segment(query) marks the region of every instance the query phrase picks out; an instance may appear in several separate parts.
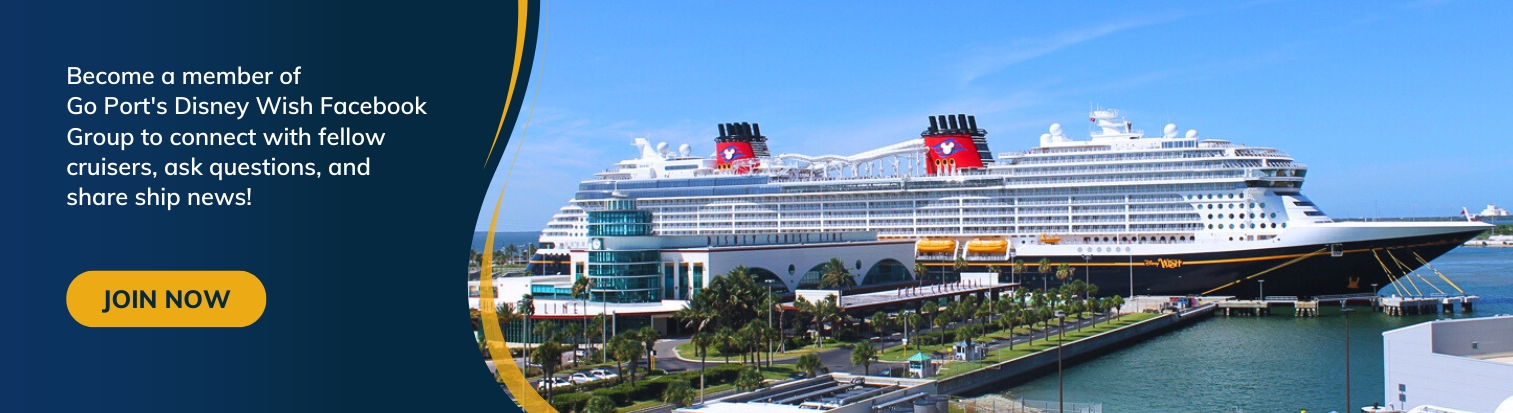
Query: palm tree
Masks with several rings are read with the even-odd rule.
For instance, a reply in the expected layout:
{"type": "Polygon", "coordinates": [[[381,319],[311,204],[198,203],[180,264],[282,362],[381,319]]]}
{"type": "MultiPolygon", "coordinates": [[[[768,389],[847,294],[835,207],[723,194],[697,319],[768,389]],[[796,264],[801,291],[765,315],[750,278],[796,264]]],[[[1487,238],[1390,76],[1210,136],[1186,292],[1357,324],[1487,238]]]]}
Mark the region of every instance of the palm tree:
{"type": "Polygon", "coordinates": [[[872,316],[869,323],[874,335],[881,335],[882,330],[890,325],[890,321],[887,315],[884,311],[877,311],[872,316]]]}
{"type": "Polygon", "coordinates": [[[529,350],[530,338],[529,330],[530,319],[534,314],[534,302],[533,295],[528,293],[523,295],[517,306],[518,310],[522,317],[522,341],[529,350]]]}
{"type": "Polygon", "coordinates": [[[845,264],[841,262],[838,258],[832,258],[822,266],[822,276],[819,288],[824,289],[836,288],[837,289],[849,289],[855,287],[857,283],[854,277],[849,271],[845,264]]]}
{"type": "Polygon", "coordinates": [[[928,314],[926,322],[927,331],[930,325],[933,325],[933,321],[939,311],[939,307],[937,303],[933,301],[927,301],[921,305],[919,312],[923,314],[928,314]]]}
{"type": "Polygon", "coordinates": [[[1011,268],[1011,278],[1014,278],[1014,281],[1018,282],[1017,274],[1021,274],[1025,272],[1026,266],[1025,262],[1021,259],[1016,259],[1011,268]]]}
{"type": "MultiPolygon", "coordinates": [[[[918,333],[919,327],[924,323],[923,317],[917,312],[912,312],[907,315],[906,322],[914,328],[913,337],[912,341],[916,343],[916,350],[922,349],[922,343],[918,343],[918,333]]],[[[906,336],[908,336],[910,332],[906,331],[906,336]]]]}
{"type": "Polygon", "coordinates": [[[575,350],[573,354],[572,363],[575,369],[578,365],[579,360],[577,351],[580,347],[581,342],[578,340],[582,339],[584,330],[583,325],[567,323],[563,327],[561,331],[565,337],[571,337],[572,341],[572,348],[575,350]]]}
{"type": "Polygon", "coordinates": [[[730,354],[739,348],[739,336],[735,329],[728,327],[722,327],[714,332],[714,340],[716,348],[724,355],[725,363],[729,364],[730,359],[730,354]]]}
{"type": "Polygon", "coordinates": [[[508,244],[504,250],[504,255],[510,260],[514,261],[518,254],[518,250],[517,246],[513,244],[508,244]]]}
{"type": "Polygon", "coordinates": [[[877,348],[869,341],[862,341],[855,346],[852,350],[851,359],[853,365],[860,364],[864,366],[864,375],[870,374],[870,363],[877,353],[877,348]]]}
{"type": "MultiPolygon", "coordinates": [[[[737,331],[737,335],[744,344],[742,348],[742,363],[748,362],[748,355],[753,355],[753,353],[758,353],[756,347],[760,343],[763,333],[761,330],[766,325],[754,319],[737,331]]],[[[758,360],[755,364],[760,367],[760,363],[758,360]]]]}
{"type": "MultiPolygon", "coordinates": [[[[823,346],[823,331],[825,323],[838,323],[846,319],[846,314],[839,309],[836,296],[830,295],[817,302],[812,303],[807,300],[800,297],[795,305],[804,313],[809,315],[813,323],[811,327],[816,333],[817,345],[822,348],[823,346]]],[[[840,327],[837,324],[836,329],[840,327]]]]}
{"type": "Polygon", "coordinates": [[[927,268],[923,262],[916,261],[914,265],[914,272],[916,280],[924,280],[927,275],[926,272],[927,268]]]}
{"type": "Polygon", "coordinates": [[[800,356],[796,362],[795,367],[806,373],[807,377],[814,377],[816,372],[824,365],[817,355],[810,353],[800,356]]]}
{"type": "MultiPolygon", "coordinates": [[[[934,318],[935,324],[942,330],[950,324],[951,318],[945,314],[942,314],[942,316],[938,316],[934,318]]],[[[938,344],[944,345],[945,334],[943,333],[939,335],[940,339],[938,344]]]]}
{"type": "Polygon", "coordinates": [[[642,344],[632,337],[634,334],[627,333],[616,336],[611,343],[614,359],[618,362],[617,367],[623,374],[629,376],[631,386],[635,385],[636,364],[638,363],[643,352],[642,344]],[[628,372],[621,366],[622,364],[630,367],[628,372]]]}
{"type": "Polygon", "coordinates": [[[739,391],[748,391],[758,389],[764,386],[765,379],[755,367],[748,367],[741,370],[736,380],[736,386],[739,391]]]}
{"type": "Polygon", "coordinates": [[[650,367],[654,365],[653,354],[654,346],[657,340],[661,338],[660,332],[650,326],[636,330],[633,334],[632,338],[636,340],[643,345],[647,361],[650,367]]]}
{"type": "Polygon", "coordinates": [[[594,396],[589,399],[584,408],[583,413],[618,413],[618,410],[613,400],[606,396],[599,395],[601,396],[594,396]]]}
{"type": "MultiPolygon", "coordinates": [[[[570,296],[580,300],[586,314],[588,311],[587,299],[589,298],[589,278],[580,274],[573,284],[571,289],[570,296]]],[[[582,325],[579,331],[583,336],[581,341],[588,342],[587,333],[589,329],[587,323],[588,318],[584,316],[582,325]]],[[[574,361],[576,366],[577,358],[575,354],[574,361]]],[[[513,247],[513,243],[509,246],[513,247]]]]}
{"type": "Polygon", "coordinates": [[[1055,274],[1056,278],[1064,282],[1068,278],[1072,275],[1073,271],[1071,266],[1067,263],[1062,263],[1058,265],[1055,274]]]}
{"type": "Polygon", "coordinates": [[[1043,281],[1043,286],[1042,290],[1046,289],[1046,276],[1051,273],[1052,270],[1050,266],[1050,262],[1048,258],[1043,258],[1038,262],[1037,270],[1040,274],[1043,281]]]}
{"type": "Polygon", "coordinates": [[[708,347],[715,345],[716,338],[713,334],[704,332],[698,332],[691,337],[691,342],[698,350],[700,358],[700,402],[703,403],[703,398],[705,386],[705,381],[704,374],[707,357],[707,351],[708,347]]]}
{"type": "Polygon", "coordinates": [[[1014,332],[1017,327],[1022,308],[1022,304],[1017,300],[1013,300],[1008,302],[1003,314],[1003,320],[1007,321],[1007,326],[1009,342],[1009,350],[1013,352],[1013,342],[1014,332]]]}
{"type": "Polygon", "coordinates": [[[663,401],[671,404],[675,407],[681,408],[692,404],[694,397],[693,393],[688,382],[684,380],[676,380],[668,384],[664,391],[662,399],[663,401]]]}
{"type": "Polygon", "coordinates": [[[958,275],[958,282],[960,279],[960,272],[967,267],[967,264],[963,257],[957,256],[953,263],[953,268],[957,271],[958,275]]]}
{"type": "MultiPolygon", "coordinates": [[[[561,337],[554,335],[544,341],[531,353],[531,361],[541,366],[544,377],[549,379],[555,374],[557,367],[561,365],[561,356],[563,349],[557,340],[561,337]]],[[[551,398],[552,386],[548,380],[547,395],[547,400],[551,398]]]]}
{"type": "MultiPolygon", "coordinates": [[[[1122,306],[1124,303],[1124,299],[1120,296],[1116,295],[1111,297],[1108,309],[1112,311],[1117,311],[1122,310],[1122,306]]],[[[1112,322],[1112,319],[1109,320],[1112,322]]]]}
{"type": "Polygon", "coordinates": [[[686,327],[694,328],[696,332],[703,332],[707,326],[716,320],[718,313],[709,303],[710,294],[706,294],[704,289],[700,294],[694,297],[689,301],[688,305],[673,314],[673,318],[684,322],[686,327]]]}

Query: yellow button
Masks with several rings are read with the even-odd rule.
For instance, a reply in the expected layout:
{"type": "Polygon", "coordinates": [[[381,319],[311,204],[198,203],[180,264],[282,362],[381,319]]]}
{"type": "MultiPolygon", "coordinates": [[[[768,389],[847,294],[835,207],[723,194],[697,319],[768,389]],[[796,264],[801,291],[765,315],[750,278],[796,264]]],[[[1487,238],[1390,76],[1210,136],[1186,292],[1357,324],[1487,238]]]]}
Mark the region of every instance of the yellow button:
{"type": "Polygon", "coordinates": [[[266,292],[260,280],[252,274],[244,271],[89,271],[78,275],[70,284],[66,297],[68,311],[77,323],[89,327],[245,327],[258,320],[266,308],[266,292]]]}

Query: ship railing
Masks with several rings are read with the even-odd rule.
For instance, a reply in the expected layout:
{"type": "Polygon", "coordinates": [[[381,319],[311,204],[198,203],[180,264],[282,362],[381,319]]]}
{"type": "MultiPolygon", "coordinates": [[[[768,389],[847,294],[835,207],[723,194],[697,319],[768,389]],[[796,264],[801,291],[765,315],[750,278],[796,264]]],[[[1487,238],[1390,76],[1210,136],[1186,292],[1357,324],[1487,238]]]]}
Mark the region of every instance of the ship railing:
{"type": "Polygon", "coordinates": [[[1332,301],[1365,298],[1372,298],[1378,295],[1375,293],[1358,293],[1356,294],[1342,294],[1322,295],[1313,297],[1314,300],[1323,301],[1332,301]]]}
{"type": "Polygon", "coordinates": [[[1267,296],[1263,298],[1263,301],[1268,302],[1294,302],[1298,301],[1299,297],[1295,296],[1267,296]]]}

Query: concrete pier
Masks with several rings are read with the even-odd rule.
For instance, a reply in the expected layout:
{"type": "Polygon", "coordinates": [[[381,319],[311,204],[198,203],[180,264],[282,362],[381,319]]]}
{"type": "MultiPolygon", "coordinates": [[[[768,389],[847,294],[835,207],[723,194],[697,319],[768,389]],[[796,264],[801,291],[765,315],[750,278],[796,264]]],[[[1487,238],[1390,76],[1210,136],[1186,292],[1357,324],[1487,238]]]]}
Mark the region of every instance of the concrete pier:
{"type": "MultiPolygon", "coordinates": [[[[1183,327],[1213,314],[1218,307],[1212,303],[1203,303],[1196,307],[1184,309],[1083,339],[1066,343],[1061,350],[1064,360],[1075,361],[1092,358],[1105,352],[1114,350],[1118,346],[1175,328],[1183,327]]],[[[939,394],[965,395],[979,392],[987,388],[997,388],[1006,383],[1018,382],[1030,379],[1046,371],[1055,372],[1058,354],[1057,350],[1046,350],[989,366],[973,371],[943,379],[938,382],[939,394]]]]}
{"type": "Polygon", "coordinates": [[[1448,313],[1454,313],[1458,307],[1460,312],[1469,312],[1474,311],[1474,303],[1479,300],[1479,296],[1464,296],[1399,297],[1395,296],[1379,298],[1381,311],[1391,315],[1412,315],[1433,314],[1441,312],[1448,313]]]}

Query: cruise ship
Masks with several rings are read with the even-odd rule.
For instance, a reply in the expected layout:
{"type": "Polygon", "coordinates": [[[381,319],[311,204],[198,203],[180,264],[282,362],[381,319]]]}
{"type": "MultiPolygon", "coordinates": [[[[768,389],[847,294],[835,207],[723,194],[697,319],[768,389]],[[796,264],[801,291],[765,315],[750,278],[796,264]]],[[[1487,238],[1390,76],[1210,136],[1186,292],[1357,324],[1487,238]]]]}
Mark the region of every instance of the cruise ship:
{"type": "Polygon", "coordinates": [[[725,241],[843,231],[874,231],[880,239],[915,240],[917,262],[926,264],[928,275],[915,275],[922,281],[948,281],[962,272],[1000,271],[1006,280],[1035,287],[1060,283],[1038,267],[1043,258],[1054,267],[1070,263],[1077,277],[1101,286],[1100,294],[1202,295],[1315,297],[1324,295],[1373,293],[1491,227],[1479,222],[1336,222],[1301,192],[1309,167],[1274,148],[1247,146],[1166,125],[1161,135],[1148,137],[1112,108],[1090,112],[1089,138],[1075,139],[1054,123],[1031,150],[994,153],[973,115],[928,115],[928,126],[915,138],[852,155],[772,154],[758,123],[720,123],[713,155],[693,157],[687,143],[676,149],[635,138],[638,157],[619,162],[581,183],[574,197],[547,224],[529,268],[533,274],[571,274],[570,252],[588,248],[586,211],[602,209],[611,198],[627,197],[654,214],[654,234],[671,236],[702,235],[725,241]]]}

